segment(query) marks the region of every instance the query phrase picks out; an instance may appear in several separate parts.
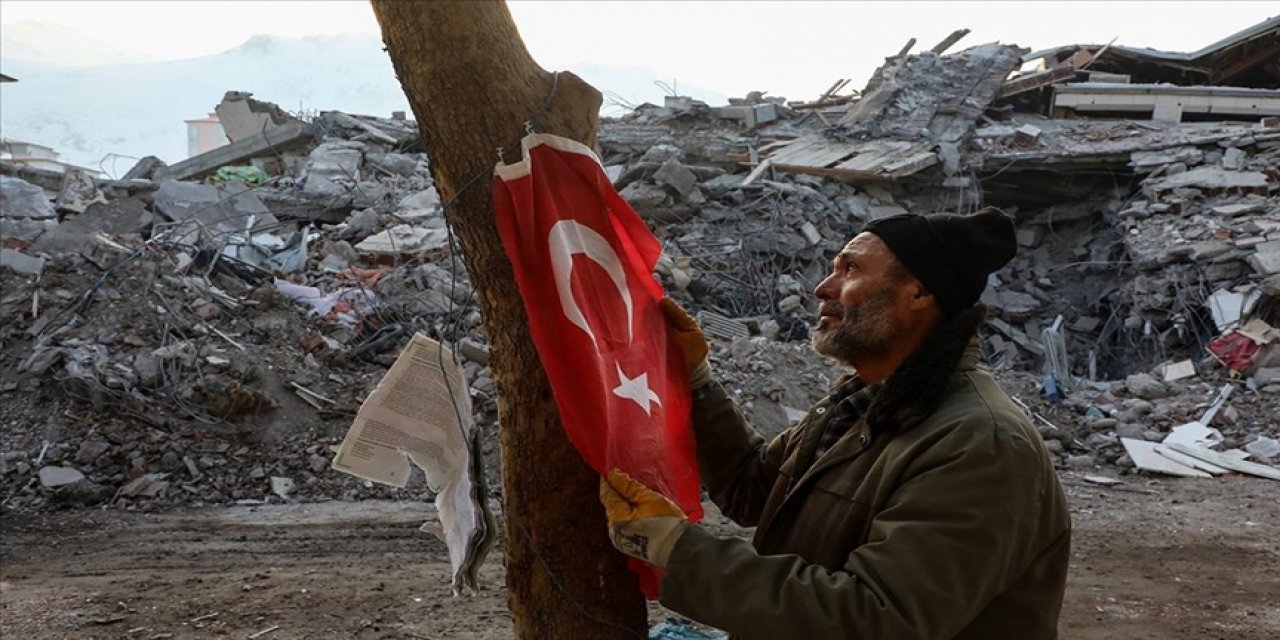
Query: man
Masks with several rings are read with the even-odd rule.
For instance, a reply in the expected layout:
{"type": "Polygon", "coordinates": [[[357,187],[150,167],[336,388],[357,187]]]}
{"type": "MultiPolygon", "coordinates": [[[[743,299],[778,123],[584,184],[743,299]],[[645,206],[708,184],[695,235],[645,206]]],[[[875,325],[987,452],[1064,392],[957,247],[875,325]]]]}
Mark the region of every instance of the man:
{"type": "Polygon", "coordinates": [[[701,476],[711,499],[736,523],[756,527],[753,542],[718,538],[686,520],[676,505],[615,470],[600,485],[613,541],[621,551],[666,568],[660,601],[668,608],[742,638],[865,639],[1055,639],[1068,564],[1070,523],[1064,495],[1037,431],[989,374],[975,367],[979,353],[976,332],[986,313],[977,302],[990,274],[1008,262],[1017,250],[1012,222],[999,211],[989,209],[967,216],[942,214],[897,216],[871,222],[834,258],[830,275],[814,290],[821,303],[812,342],[815,350],[852,367],[799,423],[767,444],[744,420],[722,387],[712,382],[705,359],[707,347],[696,324],[677,305],[663,303],[689,369],[701,476]]]}

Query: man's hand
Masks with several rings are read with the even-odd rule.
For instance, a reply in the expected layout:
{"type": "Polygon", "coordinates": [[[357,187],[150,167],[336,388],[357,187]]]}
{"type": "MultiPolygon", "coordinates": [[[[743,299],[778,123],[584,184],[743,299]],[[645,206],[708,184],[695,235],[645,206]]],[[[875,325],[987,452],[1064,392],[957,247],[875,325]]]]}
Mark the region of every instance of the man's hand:
{"type": "Polygon", "coordinates": [[[660,307],[667,321],[669,333],[679,346],[688,372],[690,388],[696,389],[710,382],[711,378],[707,356],[709,348],[704,336],[697,322],[681,307],[669,298],[664,297],[660,302],[660,307]]]}
{"type": "Polygon", "coordinates": [[[660,494],[651,490],[618,469],[613,469],[600,483],[600,498],[606,510],[611,541],[616,548],[623,553],[646,561],[658,567],[665,567],[674,546],[687,525],[685,514],[676,504],[660,494]]]}

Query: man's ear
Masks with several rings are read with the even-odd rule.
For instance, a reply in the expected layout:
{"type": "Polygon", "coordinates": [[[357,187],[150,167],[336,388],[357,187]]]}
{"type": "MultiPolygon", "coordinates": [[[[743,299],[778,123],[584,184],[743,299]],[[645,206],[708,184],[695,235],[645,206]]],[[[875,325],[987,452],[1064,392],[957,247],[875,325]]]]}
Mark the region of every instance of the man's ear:
{"type": "Polygon", "coordinates": [[[936,304],[932,293],[927,290],[919,281],[913,279],[910,286],[910,290],[909,308],[914,311],[923,309],[936,304]]]}

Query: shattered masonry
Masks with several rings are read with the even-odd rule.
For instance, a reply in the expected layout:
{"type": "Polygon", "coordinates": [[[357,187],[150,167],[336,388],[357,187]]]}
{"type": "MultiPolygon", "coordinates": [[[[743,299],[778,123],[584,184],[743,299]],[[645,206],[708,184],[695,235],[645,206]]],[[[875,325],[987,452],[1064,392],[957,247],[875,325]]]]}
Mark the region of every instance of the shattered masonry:
{"type": "MultiPolygon", "coordinates": [[[[994,277],[983,298],[993,311],[982,337],[985,359],[1033,416],[1061,467],[1135,472],[1133,455],[1167,455],[1180,437],[1275,464],[1280,432],[1280,191],[1280,19],[1272,19],[1194,53],[1169,53],[1115,46],[1071,45],[1032,53],[995,42],[947,53],[964,31],[930,51],[892,55],[859,92],[840,79],[813,101],[791,102],[756,92],[717,108],[680,95],[601,123],[598,142],[610,177],[665,244],[657,275],[675,298],[696,313],[713,340],[714,367],[766,434],[785,428],[838,374],[805,346],[813,315],[812,289],[835,251],[867,220],[900,213],[1001,207],[1016,218],[1021,255],[994,277]]],[[[456,261],[414,121],[331,112],[301,120],[244,92],[229,92],[217,107],[230,144],[170,166],[148,157],[118,181],[0,162],[0,421],[0,510],[111,502],[119,507],[392,496],[329,471],[329,459],[359,404],[415,330],[460,342],[485,458],[496,469],[496,404],[484,329],[465,270],[456,261]]],[[[405,491],[430,498],[419,479],[405,491]]]]}

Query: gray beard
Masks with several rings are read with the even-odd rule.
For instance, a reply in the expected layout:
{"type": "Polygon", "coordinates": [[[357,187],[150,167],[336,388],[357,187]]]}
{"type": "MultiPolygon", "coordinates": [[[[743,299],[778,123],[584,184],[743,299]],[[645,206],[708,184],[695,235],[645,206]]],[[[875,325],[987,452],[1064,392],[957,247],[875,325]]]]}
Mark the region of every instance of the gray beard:
{"type": "Polygon", "coordinates": [[[811,339],[812,346],[817,353],[833,358],[849,366],[854,366],[855,362],[875,359],[886,354],[896,331],[895,323],[889,311],[889,304],[892,294],[889,290],[884,290],[873,295],[856,307],[844,309],[839,324],[829,329],[814,328],[811,339]]]}

